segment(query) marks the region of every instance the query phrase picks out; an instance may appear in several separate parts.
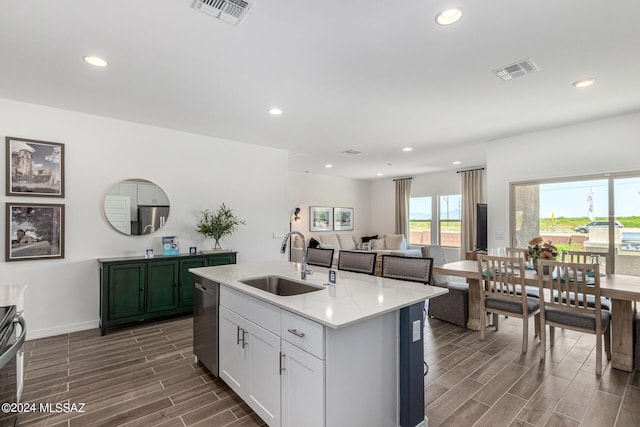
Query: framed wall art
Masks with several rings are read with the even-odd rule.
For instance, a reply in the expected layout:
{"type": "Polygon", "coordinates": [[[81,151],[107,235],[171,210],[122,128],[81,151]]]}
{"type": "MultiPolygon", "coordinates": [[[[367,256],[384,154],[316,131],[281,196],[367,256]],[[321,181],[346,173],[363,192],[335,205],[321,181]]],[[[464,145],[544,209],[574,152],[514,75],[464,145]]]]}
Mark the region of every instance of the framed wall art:
{"type": "Polygon", "coordinates": [[[64,258],[64,204],[6,203],[6,235],[5,257],[6,261],[17,261],[56,258],[64,258]]]}
{"type": "Polygon", "coordinates": [[[341,231],[354,230],[354,218],[353,220],[354,212],[354,208],[345,208],[335,207],[334,210],[334,225],[333,229],[336,231],[341,231]]]}
{"type": "Polygon", "coordinates": [[[310,227],[310,231],[331,231],[333,224],[333,211],[332,207],[326,207],[310,206],[310,218],[309,223],[310,227]]]}
{"type": "Polygon", "coordinates": [[[23,196],[64,197],[64,144],[60,143],[40,141],[11,137],[6,137],[6,196],[23,196]]]}

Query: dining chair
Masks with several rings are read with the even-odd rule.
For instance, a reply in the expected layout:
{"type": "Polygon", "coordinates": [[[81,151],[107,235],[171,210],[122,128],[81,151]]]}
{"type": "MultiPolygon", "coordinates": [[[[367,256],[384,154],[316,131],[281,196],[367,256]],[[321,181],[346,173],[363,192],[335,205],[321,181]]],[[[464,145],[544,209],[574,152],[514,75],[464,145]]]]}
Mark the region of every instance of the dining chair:
{"type": "Polygon", "coordinates": [[[417,257],[410,257],[391,255],[382,255],[382,277],[403,280],[418,282],[425,284],[429,284],[432,272],[433,262],[433,258],[417,257]]]}
{"type": "MultiPolygon", "coordinates": [[[[554,346],[555,336],[555,327],[559,327],[596,335],[596,375],[602,375],[602,344],[604,336],[604,344],[607,360],[611,360],[611,344],[610,333],[611,313],[607,310],[602,309],[600,302],[600,277],[598,264],[574,263],[561,262],[550,260],[538,260],[539,268],[546,266],[554,273],[547,275],[538,275],[538,286],[542,295],[544,288],[551,289],[547,297],[541,299],[540,320],[542,327],[540,333],[543,346],[546,346],[545,326],[549,324],[550,345],[554,346]],[[589,295],[593,296],[594,307],[590,307],[586,300],[589,295]],[[553,297],[553,295],[562,295],[562,298],[553,297]]],[[[541,363],[545,360],[545,351],[541,351],[541,363]]]]}
{"type": "MultiPolygon", "coordinates": [[[[561,259],[563,262],[592,264],[594,263],[599,265],[599,269],[602,271],[604,265],[604,271],[606,275],[611,274],[610,268],[609,257],[608,253],[597,252],[593,251],[563,251],[561,259]]],[[[602,308],[611,311],[611,301],[605,297],[600,297],[602,308]]],[[[595,307],[594,301],[596,297],[589,295],[587,297],[587,302],[590,307],[595,307]]]]}
{"type": "MultiPolygon", "coordinates": [[[[428,316],[434,318],[465,328],[467,327],[469,308],[469,285],[465,281],[460,279],[456,280],[450,276],[432,273],[432,276],[429,282],[430,285],[447,288],[450,292],[428,300],[428,316]]],[[[438,245],[431,245],[421,247],[423,257],[433,258],[433,266],[439,266],[446,263],[443,248],[438,245]]]]}
{"type": "Polygon", "coordinates": [[[528,253],[528,249],[524,248],[508,247],[505,248],[505,253],[506,257],[513,258],[520,258],[524,260],[528,259],[527,258],[528,253]]]}
{"type": "MultiPolygon", "coordinates": [[[[525,286],[525,265],[516,258],[499,257],[480,255],[478,259],[478,269],[481,276],[482,287],[481,298],[481,313],[491,313],[493,317],[493,325],[498,332],[498,314],[522,318],[523,322],[523,330],[522,353],[526,353],[528,346],[528,321],[530,317],[535,316],[535,336],[538,336],[539,329],[540,299],[535,297],[530,297],[518,290],[525,286]]],[[[480,315],[481,340],[484,340],[486,331],[486,315],[480,315]]]]}
{"type": "Polygon", "coordinates": [[[602,271],[604,266],[604,273],[608,275],[611,274],[609,259],[609,254],[607,253],[591,251],[570,251],[563,251],[561,260],[565,262],[576,263],[598,263],[602,271]]]}
{"type": "Polygon", "coordinates": [[[334,249],[316,248],[307,248],[307,264],[312,265],[330,268],[333,262],[334,249]]]}
{"type": "Polygon", "coordinates": [[[339,270],[349,271],[373,275],[375,271],[377,252],[348,251],[344,251],[339,251],[338,266],[339,270]]]}
{"type": "MultiPolygon", "coordinates": [[[[513,258],[517,258],[521,261],[518,262],[526,262],[528,258],[528,249],[524,248],[510,247],[505,248],[506,257],[513,258]]],[[[527,286],[526,288],[527,296],[539,298],[539,292],[537,286],[527,286]]]]}

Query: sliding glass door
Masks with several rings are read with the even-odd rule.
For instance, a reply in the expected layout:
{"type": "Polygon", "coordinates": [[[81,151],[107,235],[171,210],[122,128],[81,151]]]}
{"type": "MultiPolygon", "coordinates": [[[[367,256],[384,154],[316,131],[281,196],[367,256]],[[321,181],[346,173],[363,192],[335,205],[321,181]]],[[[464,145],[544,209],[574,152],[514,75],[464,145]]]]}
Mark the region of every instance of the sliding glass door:
{"type": "Polygon", "coordinates": [[[511,183],[511,234],[512,246],[525,248],[531,239],[539,236],[557,246],[560,251],[573,250],[607,253],[609,257],[609,270],[624,274],[640,275],[640,174],[617,176],[609,174],[603,177],[591,177],[511,183]]]}
{"type": "Polygon", "coordinates": [[[615,269],[618,274],[640,275],[640,176],[613,178],[613,190],[615,195],[614,202],[614,210],[619,224],[616,224],[614,236],[616,241],[615,250],[615,269]]]}

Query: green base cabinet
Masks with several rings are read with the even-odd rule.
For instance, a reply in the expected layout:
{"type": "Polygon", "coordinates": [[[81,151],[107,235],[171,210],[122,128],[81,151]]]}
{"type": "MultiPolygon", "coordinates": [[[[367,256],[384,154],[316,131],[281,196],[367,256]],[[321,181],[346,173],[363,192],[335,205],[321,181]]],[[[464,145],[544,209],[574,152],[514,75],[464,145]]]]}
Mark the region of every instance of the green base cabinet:
{"type": "Polygon", "coordinates": [[[192,268],[232,264],[236,263],[237,252],[223,252],[214,254],[181,255],[175,256],[157,256],[152,258],[136,257],[128,257],[99,259],[100,269],[100,324],[102,336],[106,334],[106,329],[110,326],[158,318],[181,313],[191,313],[193,309],[192,299],[194,283],[192,275],[188,270],[192,268]]]}

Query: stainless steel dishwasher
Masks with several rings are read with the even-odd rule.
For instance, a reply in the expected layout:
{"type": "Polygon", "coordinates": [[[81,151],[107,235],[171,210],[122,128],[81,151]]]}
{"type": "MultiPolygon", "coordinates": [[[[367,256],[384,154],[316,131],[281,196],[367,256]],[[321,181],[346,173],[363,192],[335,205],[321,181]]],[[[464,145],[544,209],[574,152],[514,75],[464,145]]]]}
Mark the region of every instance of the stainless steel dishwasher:
{"type": "Polygon", "coordinates": [[[193,348],[196,362],[201,362],[216,378],[219,374],[218,357],[218,339],[219,335],[218,330],[218,326],[220,285],[216,282],[198,276],[194,276],[193,309],[193,348]]]}

